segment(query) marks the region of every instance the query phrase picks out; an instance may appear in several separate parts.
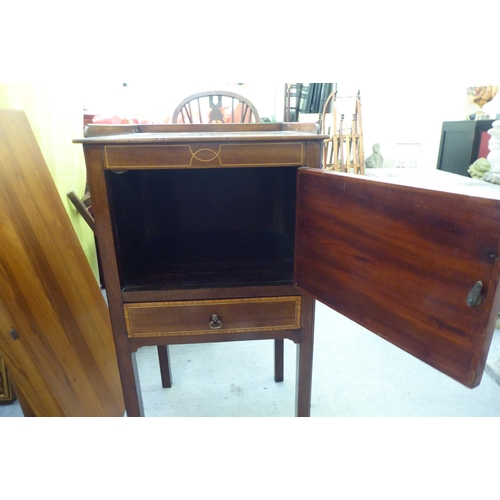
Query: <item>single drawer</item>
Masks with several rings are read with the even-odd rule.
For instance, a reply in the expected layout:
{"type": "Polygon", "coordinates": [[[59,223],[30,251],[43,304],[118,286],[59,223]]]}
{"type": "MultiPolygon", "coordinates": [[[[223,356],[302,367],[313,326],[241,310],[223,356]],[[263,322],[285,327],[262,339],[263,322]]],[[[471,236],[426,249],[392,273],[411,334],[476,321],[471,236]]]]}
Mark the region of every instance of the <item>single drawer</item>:
{"type": "Polygon", "coordinates": [[[169,336],[249,332],[272,330],[287,330],[300,328],[300,314],[301,296],[288,296],[284,297],[275,297],[240,299],[142,303],[124,304],[124,310],[128,334],[129,338],[149,336],[169,336]]]}
{"type": "Polygon", "coordinates": [[[124,169],[159,168],[222,167],[271,166],[301,166],[305,164],[304,143],[300,142],[224,143],[215,143],[209,142],[203,143],[161,145],[105,146],[106,169],[124,169]]]}

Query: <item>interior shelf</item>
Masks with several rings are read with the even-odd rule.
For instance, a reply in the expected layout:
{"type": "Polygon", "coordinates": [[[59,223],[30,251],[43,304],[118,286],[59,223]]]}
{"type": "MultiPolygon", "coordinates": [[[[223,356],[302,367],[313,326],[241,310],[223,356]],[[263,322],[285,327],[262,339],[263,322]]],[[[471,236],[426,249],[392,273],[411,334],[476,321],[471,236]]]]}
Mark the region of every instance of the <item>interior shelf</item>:
{"type": "Polygon", "coordinates": [[[166,237],[148,239],[143,242],[124,268],[122,274],[122,291],[135,291],[159,289],[180,289],[204,287],[214,287],[291,284],[293,280],[293,246],[283,234],[266,231],[254,232],[235,231],[225,232],[176,233],[166,237]]]}

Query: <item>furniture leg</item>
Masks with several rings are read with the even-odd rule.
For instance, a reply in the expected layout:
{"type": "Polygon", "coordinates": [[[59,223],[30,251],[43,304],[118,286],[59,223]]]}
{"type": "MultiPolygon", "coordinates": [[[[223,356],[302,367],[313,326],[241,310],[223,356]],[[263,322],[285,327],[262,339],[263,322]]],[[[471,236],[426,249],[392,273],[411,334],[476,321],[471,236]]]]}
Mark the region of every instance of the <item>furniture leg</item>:
{"type": "Polygon", "coordinates": [[[157,346],[160,369],[162,384],[162,388],[169,388],[172,386],[171,367],[169,357],[169,345],[160,345],[157,346]]]}
{"type": "Polygon", "coordinates": [[[297,371],[296,394],[296,417],[309,417],[310,415],[312,380],[312,369],[313,347],[312,342],[302,342],[297,344],[297,371]]]}
{"type": "Polygon", "coordinates": [[[119,368],[127,417],[139,417],[144,416],[144,411],[136,358],[136,352],[130,352],[129,355],[122,353],[118,357],[119,368]]]}
{"type": "Polygon", "coordinates": [[[303,295],[302,320],[302,333],[300,341],[297,345],[296,394],[296,417],[309,417],[311,404],[312,382],[313,355],[314,339],[314,315],[315,303],[313,298],[307,295],[303,295]]]}
{"type": "Polygon", "coordinates": [[[284,378],[284,339],[275,339],[274,343],[275,345],[274,357],[275,363],[275,382],[283,382],[284,378]]]}

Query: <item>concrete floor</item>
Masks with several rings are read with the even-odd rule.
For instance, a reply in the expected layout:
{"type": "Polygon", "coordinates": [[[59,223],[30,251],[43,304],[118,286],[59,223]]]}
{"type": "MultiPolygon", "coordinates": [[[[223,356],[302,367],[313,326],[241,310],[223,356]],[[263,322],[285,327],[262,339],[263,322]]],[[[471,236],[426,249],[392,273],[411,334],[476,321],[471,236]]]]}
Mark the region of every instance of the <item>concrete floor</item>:
{"type": "MultiPolygon", "coordinates": [[[[494,378],[495,373],[490,368],[484,375],[481,384],[475,389],[468,389],[323,305],[318,303],[316,311],[315,344],[311,416],[316,417],[475,417],[500,416],[500,385],[494,378]]],[[[295,344],[285,340],[285,382],[275,383],[273,377],[273,341],[254,341],[174,346],[170,346],[173,386],[169,390],[161,387],[156,348],[141,348],[138,352],[138,362],[146,416],[256,416],[291,417],[294,413],[295,369],[295,344]]],[[[500,330],[496,330],[488,361],[489,368],[495,367],[500,357],[500,330]]],[[[23,416],[19,404],[0,406],[0,417],[23,416]]]]}

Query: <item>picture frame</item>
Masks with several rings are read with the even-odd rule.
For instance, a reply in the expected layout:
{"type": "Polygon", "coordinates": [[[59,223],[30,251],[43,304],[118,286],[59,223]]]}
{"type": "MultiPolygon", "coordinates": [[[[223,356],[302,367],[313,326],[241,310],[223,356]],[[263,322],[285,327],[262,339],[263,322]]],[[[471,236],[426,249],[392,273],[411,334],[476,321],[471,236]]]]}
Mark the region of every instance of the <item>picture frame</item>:
{"type": "Polygon", "coordinates": [[[0,404],[9,404],[15,401],[17,398],[6,367],[4,362],[0,357],[0,404]]]}

